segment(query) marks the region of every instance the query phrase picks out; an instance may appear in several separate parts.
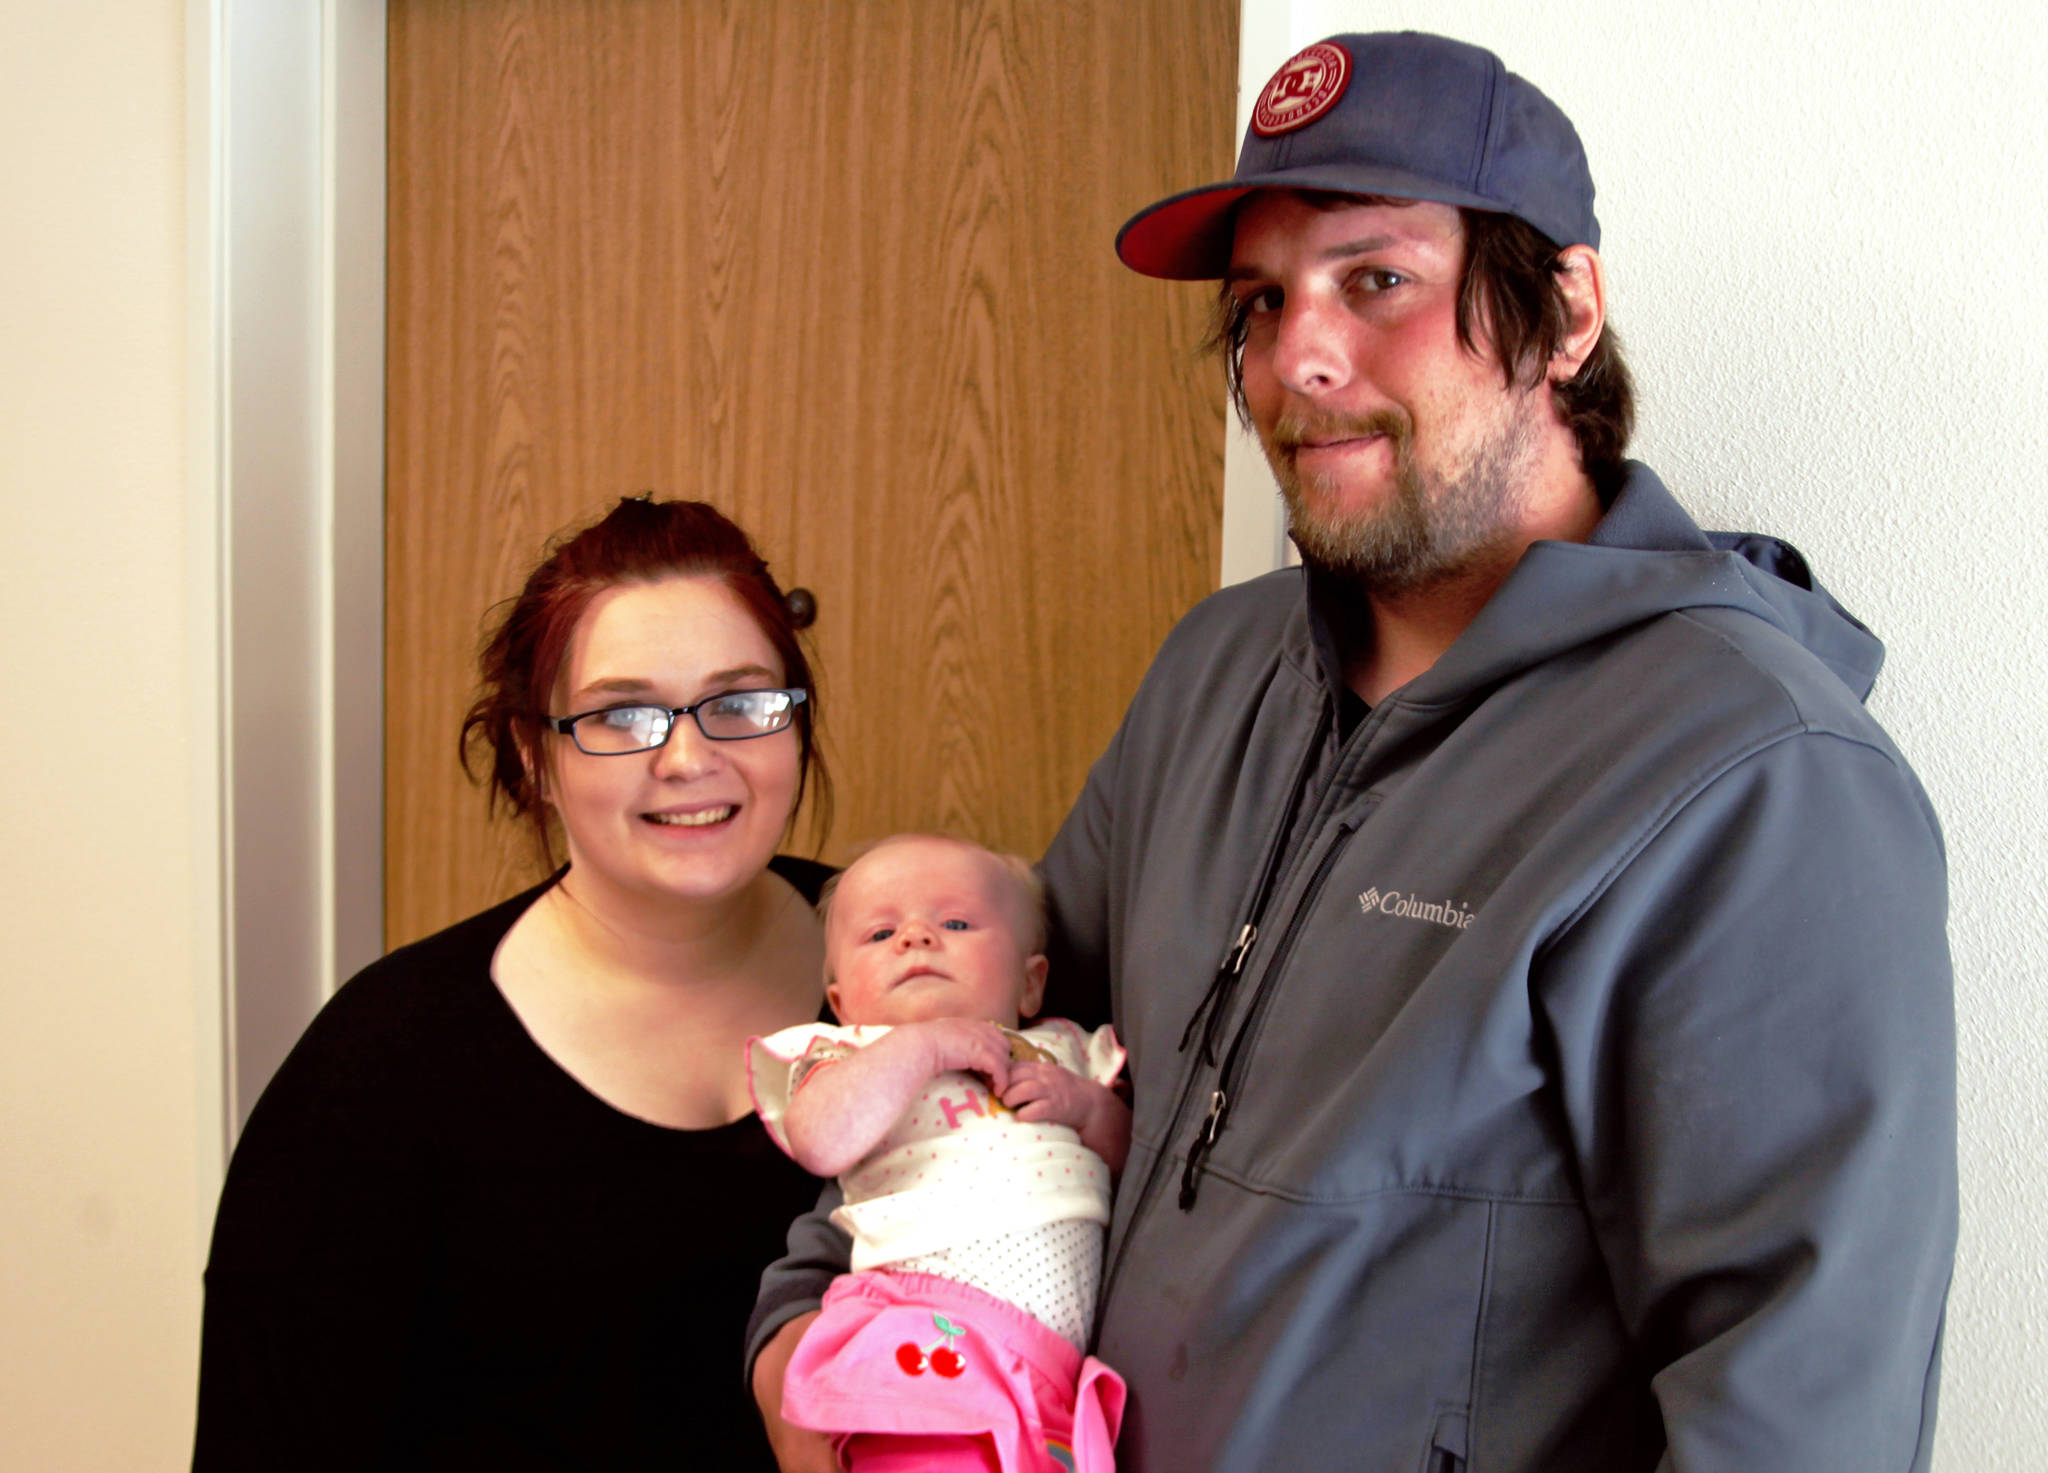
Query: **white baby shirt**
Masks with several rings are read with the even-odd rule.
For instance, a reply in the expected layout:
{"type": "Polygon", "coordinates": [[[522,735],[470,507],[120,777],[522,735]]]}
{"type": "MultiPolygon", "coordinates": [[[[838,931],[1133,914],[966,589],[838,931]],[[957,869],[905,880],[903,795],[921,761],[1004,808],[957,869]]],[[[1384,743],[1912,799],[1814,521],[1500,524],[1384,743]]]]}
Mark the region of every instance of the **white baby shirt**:
{"type": "MultiPolygon", "coordinates": [[[[982,1078],[961,1071],[936,1075],[897,1120],[878,1147],[840,1177],[845,1202],[832,1218],[853,1237],[852,1268],[859,1271],[938,1254],[970,1244],[1070,1220],[1107,1224],[1111,1182],[1107,1166],[1067,1125],[1022,1123],[994,1098],[982,1078]]],[[[792,1092],[808,1070],[886,1035],[888,1027],[805,1024],[749,1041],[749,1084],[757,1109],[774,1139],[787,1150],[782,1122],[792,1092]]],[[[1051,1019],[1021,1032],[1022,1037],[1074,1072],[1106,1085],[1121,1071],[1125,1052],[1107,1024],[1091,1035],[1067,1020],[1051,1019]]]]}

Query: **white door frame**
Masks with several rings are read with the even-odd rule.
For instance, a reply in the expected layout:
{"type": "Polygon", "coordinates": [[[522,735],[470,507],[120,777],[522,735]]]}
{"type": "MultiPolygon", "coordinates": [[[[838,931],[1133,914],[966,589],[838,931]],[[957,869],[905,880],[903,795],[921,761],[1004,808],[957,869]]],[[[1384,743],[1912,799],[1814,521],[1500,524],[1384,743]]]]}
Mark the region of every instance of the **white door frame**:
{"type": "Polygon", "coordinates": [[[201,1164],[214,1177],[263,1084],[338,981],[381,950],[385,10],[383,0],[325,0],[317,6],[262,0],[187,0],[191,611],[195,665],[202,872],[216,879],[199,922],[201,1036],[214,1063],[199,1085],[203,1137],[221,1148],[201,1164]]]}
{"type": "MultiPolygon", "coordinates": [[[[1220,585],[1225,586],[1268,572],[1296,559],[1286,535],[1286,516],[1274,481],[1254,435],[1242,425],[1233,406],[1227,417],[1221,547],[1220,585]]],[[[1307,42],[1296,39],[1306,22],[1296,17],[1292,0],[1244,0],[1240,7],[1237,139],[1244,138],[1257,96],[1278,66],[1307,42]]],[[[1177,187],[1190,188],[1207,181],[1189,180],[1177,187]]]]}

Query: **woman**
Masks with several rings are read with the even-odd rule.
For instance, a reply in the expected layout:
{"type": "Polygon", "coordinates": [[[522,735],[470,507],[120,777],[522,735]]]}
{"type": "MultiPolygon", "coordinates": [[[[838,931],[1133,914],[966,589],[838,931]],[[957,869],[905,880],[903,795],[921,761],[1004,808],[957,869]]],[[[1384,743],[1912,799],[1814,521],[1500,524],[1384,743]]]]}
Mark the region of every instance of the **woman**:
{"type": "Polygon", "coordinates": [[[546,556],[495,630],[482,656],[482,691],[463,725],[464,748],[488,750],[492,796],[532,821],[546,853],[556,824],[568,861],[548,882],[364,969],[323,1009],[257,1104],[228,1170],[208,1271],[195,1469],[514,1469],[773,1468],[739,1373],[741,1337],[759,1273],[818,1187],[774,1146],[749,1108],[744,1040],[820,1017],[822,941],[811,907],[824,867],[775,855],[807,785],[825,782],[813,746],[811,675],[780,591],[741,531],[705,504],[629,500],[546,556]]]}

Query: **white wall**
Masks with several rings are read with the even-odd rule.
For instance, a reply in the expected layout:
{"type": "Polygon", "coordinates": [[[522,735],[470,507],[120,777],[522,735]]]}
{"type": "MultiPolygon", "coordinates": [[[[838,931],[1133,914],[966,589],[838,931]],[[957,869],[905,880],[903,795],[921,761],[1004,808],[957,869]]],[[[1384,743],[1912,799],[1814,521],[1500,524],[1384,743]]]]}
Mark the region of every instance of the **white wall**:
{"type": "MultiPolygon", "coordinates": [[[[2039,757],[2048,671],[2048,520],[2040,487],[2048,433],[2048,297],[2037,268],[2048,168],[2039,79],[2048,75],[2048,28],[2023,0],[1842,0],[1651,7],[1624,0],[1320,0],[1246,0],[1242,76],[1252,89],[1300,45],[1341,30],[1427,29],[1484,45],[1543,88],[1577,123],[1592,162],[1617,322],[1642,390],[1637,455],[1654,465],[1705,525],[1772,531],[1801,545],[1828,586],[1886,639],[1891,657],[1870,705],[1919,769],[1948,830],[1960,1040],[1963,1237],[1949,1317],[1937,1468],[2032,1473],[2048,1445],[2048,1281],[2042,1224],[2048,1221],[2048,1095],[2040,1082],[2048,1057],[2048,903],[2034,886],[2048,866],[2048,776],[2039,757]]],[[[1257,544],[1265,526],[1238,507],[1257,544]]]]}
{"type": "Polygon", "coordinates": [[[188,1462],[208,1178],[217,1170],[217,1029],[200,1016],[201,978],[213,965],[207,753],[193,739],[206,726],[210,656],[193,641],[195,548],[189,534],[182,0],[77,0],[9,7],[0,76],[0,508],[5,508],[0,636],[8,692],[0,722],[0,1288],[0,1467],[45,1472],[170,1469],[188,1462]]]}

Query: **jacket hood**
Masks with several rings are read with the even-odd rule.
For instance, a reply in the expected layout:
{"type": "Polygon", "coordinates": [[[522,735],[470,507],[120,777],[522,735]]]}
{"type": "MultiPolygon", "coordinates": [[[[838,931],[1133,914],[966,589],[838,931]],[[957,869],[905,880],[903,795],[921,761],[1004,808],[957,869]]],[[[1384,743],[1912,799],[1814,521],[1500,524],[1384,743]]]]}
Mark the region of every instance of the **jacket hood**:
{"type": "Polygon", "coordinates": [[[1860,701],[1867,698],[1883,661],[1883,644],[1818,584],[1800,553],[1789,544],[1760,534],[1703,532],[1647,466],[1629,461],[1626,480],[1588,543],[1537,541],[1451,650],[1401,693],[1405,704],[1449,703],[1567,650],[1661,615],[1686,609],[1725,608],[1752,614],[1787,634],[1822,662],[1860,701]]]}

